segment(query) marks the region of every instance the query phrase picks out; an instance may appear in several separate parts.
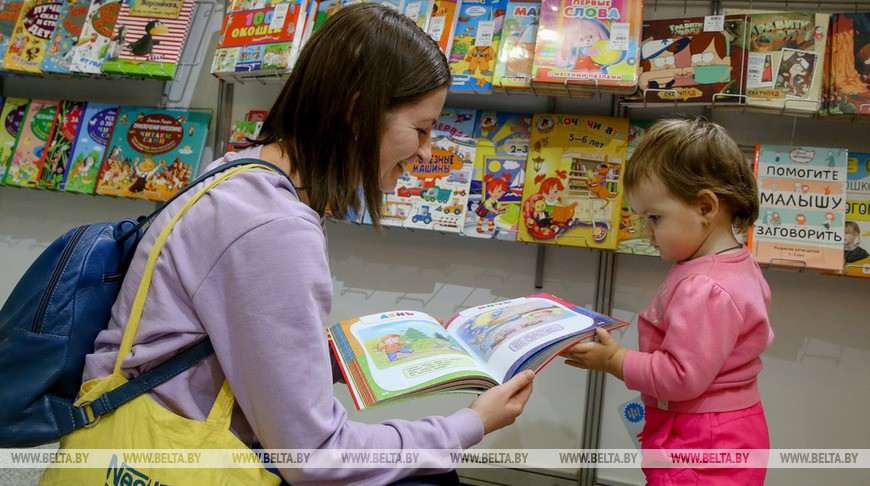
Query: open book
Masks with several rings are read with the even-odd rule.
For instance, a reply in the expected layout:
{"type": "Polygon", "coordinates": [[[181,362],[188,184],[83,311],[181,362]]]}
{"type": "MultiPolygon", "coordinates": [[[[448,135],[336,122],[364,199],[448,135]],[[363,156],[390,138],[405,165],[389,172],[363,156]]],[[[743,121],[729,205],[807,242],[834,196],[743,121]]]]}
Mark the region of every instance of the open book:
{"type": "Polygon", "coordinates": [[[478,393],[504,382],[523,370],[530,369],[537,372],[562,351],[574,343],[592,337],[596,328],[614,329],[624,327],[627,323],[597,313],[547,294],[537,294],[467,309],[454,316],[444,325],[425,313],[414,311],[395,311],[369,315],[341,322],[328,329],[329,340],[358,410],[391,402],[439,392],[461,392],[478,393]]]}

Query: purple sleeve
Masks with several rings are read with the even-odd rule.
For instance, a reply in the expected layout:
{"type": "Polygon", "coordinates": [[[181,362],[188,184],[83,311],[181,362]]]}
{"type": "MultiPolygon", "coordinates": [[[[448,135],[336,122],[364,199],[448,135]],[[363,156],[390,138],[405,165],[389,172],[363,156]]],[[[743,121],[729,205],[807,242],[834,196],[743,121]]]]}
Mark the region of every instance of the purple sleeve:
{"type": "MultiPolygon", "coordinates": [[[[324,237],[319,226],[301,218],[287,217],[268,222],[242,235],[224,253],[194,295],[195,308],[214,344],[216,355],[236,396],[236,400],[260,442],[268,449],[393,449],[467,448],[480,441],[483,434],[482,424],[474,411],[465,408],[448,417],[430,417],[414,422],[395,420],[373,425],[350,422],[342,405],[333,395],[334,370],[323,324],[329,313],[332,289],[324,237]]],[[[280,471],[290,484],[347,484],[352,481],[384,484],[422,471],[411,469],[316,469],[288,468],[280,471]]]]}
{"type": "Polygon", "coordinates": [[[740,332],[743,319],[729,295],[711,280],[700,275],[683,280],[675,289],[664,313],[667,329],[660,348],[648,353],[628,350],[623,363],[623,375],[626,387],[655,397],[659,400],[684,401],[698,397],[708,389],[733,350],[740,332]]]}

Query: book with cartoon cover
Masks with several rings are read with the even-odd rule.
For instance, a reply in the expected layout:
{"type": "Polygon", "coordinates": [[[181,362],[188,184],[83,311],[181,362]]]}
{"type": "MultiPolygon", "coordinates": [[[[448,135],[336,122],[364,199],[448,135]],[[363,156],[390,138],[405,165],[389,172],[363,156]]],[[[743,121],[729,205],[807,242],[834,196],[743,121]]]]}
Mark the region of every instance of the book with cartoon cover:
{"type": "Polygon", "coordinates": [[[831,19],[827,53],[828,61],[826,67],[826,96],[823,115],[870,115],[870,12],[856,12],[852,13],[833,13],[831,19]]]}
{"type": "Polygon", "coordinates": [[[53,132],[55,124],[55,118],[58,102],[47,100],[31,100],[20,126],[18,140],[3,181],[5,184],[23,187],[35,187],[46,155],[45,147],[53,132]]]}
{"type": "Polygon", "coordinates": [[[844,257],[845,265],[842,272],[848,276],[870,278],[870,254],[868,250],[870,246],[870,153],[849,153],[847,167],[847,203],[846,220],[844,230],[844,257]]]}
{"type": "MultiPolygon", "coordinates": [[[[626,192],[622,192],[621,199],[619,226],[616,251],[623,253],[658,256],[659,252],[651,243],[644,233],[644,220],[638,215],[633,213],[626,192]]],[[[635,149],[646,134],[647,128],[653,123],[649,121],[631,120],[629,124],[629,133],[626,156],[629,161],[635,149]]]]}
{"type": "Polygon", "coordinates": [[[356,406],[359,410],[425,395],[446,392],[480,393],[507,380],[526,369],[538,372],[563,350],[575,343],[594,336],[595,329],[600,328],[611,330],[627,326],[625,322],[597,313],[548,294],[536,294],[466,309],[453,317],[443,325],[427,314],[417,311],[390,311],[342,321],[327,330],[330,342],[356,406]]]}
{"type": "Polygon", "coordinates": [[[40,69],[44,72],[58,74],[69,74],[74,48],[78,42],[91,2],[87,0],[66,0],[62,5],[56,28],[46,49],[46,53],[40,65],[40,69]]]}
{"type": "Polygon", "coordinates": [[[174,79],[188,33],[195,4],[194,0],[140,0],[135,2],[122,2],[114,27],[111,41],[108,46],[101,69],[107,74],[152,78],[167,80],[174,79]]]}
{"type": "Polygon", "coordinates": [[[9,97],[3,99],[2,109],[0,109],[0,184],[4,179],[7,171],[13,154],[15,151],[19,136],[21,123],[27,111],[30,99],[16,98],[9,97]]]}
{"type": "Polygon", "coordinates": [[[473,2],[462,2],[458,8],[457,24],[448,58],[452,77],[450,90],[454,92],[483,94],[491,92],[493,87],[492,80],[500,43],[507,0],[487,0],[481,3],[473,2]]]}
{"type": "MultiPolygon", "coordinates": [[[[9,45],[9,40],[13,33],[24,1],[18,0],[0,0],[0,56],[2,56],[7,52],[9,45]]],[[[0,62],[0,70],[2,70],[2,62],[0,62]]]]}
{"type": "Polygon", "coordinates": [[[40,0],[26,0],[22,6],[3,58],[3,69],[8,71],[30,73],[41,73],[40,65],[44,57],[51,37],[55,29],[64,2],[40,0]]]}
{"type": "Polygon", "coordinates": [[[755,171],[760,201],[759,217],[750,231],[748,245],[756,261],[763,266],[771,265],[801,269],[807,268],[840,272],[844,263],[844,225],[846,209],[847,159],[848,151],[844,148],[834,148],[799,146],[757,145],[755,153],[755,171]]]}
{"type": "Polygon", "coordinates": [[[80,36],[72,52],[70,62],[70,71],[74,73],[95,74],[102,74],[101,67],[106,56],[110,44],[113,38],[114,27],[121,8],[121,0],[92,0],[83,25],[80,36]]]}
{"type": "Polygon", "coordinates": [[[66,179],[63,187],[64,191],[88,194],[94,193],[102,163],[105,158],[105,151],[115,123],[118,106],[104,103],[88,102],[83,113],[79,129],[69,159],[69,166],[66,171],[66,179]]]}
{"type": "Polygon", "coordinates": [[[540,15],[541,0],[522,1],[511,0],[508,4],[502,32],[502,38],[494,71],[492,84],[494,90],[530,91],[531,74],[540,15]]]}
{"type": "Polygon", "coordinates": [[[166,200],[190,181],[197,172],[205,143],[210,117],[209,113],[128,106],[121,106],[118,113],[101,171],[96,193],[135,198],[142,198],[160,201],[166,200]]]}
{"type": "Polygon", "coordinates": [[[622,174],[626,157],[629,123],[628,119],[622,118],[565,114],[535,114],[526,167],[522,211],[518,237],[519,241],[615,250],[620,219],[620,204],[622,192],[622,174]]]}
{"type": "Polygon", "coordinates": [[[53,131],[45,149],[45,160],[39,176],[38,187],[45,189],[56,190],[61,189],[67,177],[68,162],[79,128],[84,107],[86,102],[65,100],[58,103],[55,118],[53,131]]]}

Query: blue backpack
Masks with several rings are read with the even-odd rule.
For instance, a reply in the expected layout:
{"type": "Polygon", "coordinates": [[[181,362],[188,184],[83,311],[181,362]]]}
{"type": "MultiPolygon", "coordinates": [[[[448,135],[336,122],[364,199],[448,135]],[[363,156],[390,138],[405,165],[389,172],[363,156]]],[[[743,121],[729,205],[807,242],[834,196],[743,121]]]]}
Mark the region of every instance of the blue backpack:
{"type": "Polygon", "coordinates": [[[206,339],[94,401],[85,408],[73,405],[81,385],[85,356],[93,352],[96,336],[108,325],[110,313],[135,250],[147,226],[159,212],[187,190],[215,174],[237,166],[257,164],[283,174],[278,168],[257,159],[240,159],[203,174],[147,216],[113,222],[84,225],[71,230],[53,242],[34,262],[19,281],[0,311],[0,447],[27,447],[54,441],[78,428],[94,423],[102,415],[160,384],[213,353],[210,341],[206,339]]]}

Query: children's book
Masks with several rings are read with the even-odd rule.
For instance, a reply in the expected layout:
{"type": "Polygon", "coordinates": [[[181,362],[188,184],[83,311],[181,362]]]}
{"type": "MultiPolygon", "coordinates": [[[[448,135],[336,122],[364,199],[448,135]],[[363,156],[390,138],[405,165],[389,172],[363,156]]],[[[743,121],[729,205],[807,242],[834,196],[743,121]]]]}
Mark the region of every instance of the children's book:
{"type": "Polygon", "coordinates": [[[477,122],[472,136],[478,141],[463,232],[467,236],[515,241],[522,194],[522,189],[525,179],[525,167],[531,128],[532,114],[485,111],[479,111],[476,116],[477,122]]]}
{"type": "Polygon", "coordinates": [[[262,121],[234,120],[232,123],[230,137],[228,143],[232,150],[236,150],[249,144],[248,140],[253,139],[257,137],[262,126],[262,121]]]}
{"type": "Polygon", "coordinates": [[[650,20],[644,22],[643,35],[640,52],[638,92],[627,99],[648,102],[709,102],[739,103],[745,100],[745,79],[744,70],[747,58],[749,23],[748,15],[737,15],[650,20]]]}
{"type": "Polygon", "coordinates": [[[475,129],[475,124],[477,111],[473,109],[443,107],[438,119],[433,127],[432,137],[442,136],[449,137],[472,137],[475,129]]]}
{"type": "Polygon", "coordinates": [[[56,28],[51,38],[40,66],[41,71],[48,73],[61,74],[69,74],[74,48],[78,41],[90,6],[90,1],[84,0],[66,0],[62,4],[56,28]]]}
{"type": "Polygon", "coordinates": [[[439,45],[443,53],[449,56],[455,32],[457,20],[457,11],[459,0],[434,0],[432,6],[432,11],[428,23],[426,31],[439,45]]]}
{"type": "Polygon", "coordinates": [[[84,102],[63,100],[58,103],[54,124],[54,129],[46,146],[46,157],[39,176],[38,187],[53,190],[61,189],[67,177],[67,169],[69,165],[69,159],[80,125],[85,104],[84,102]]]}
{"type": "MultiPolygon", "coordinates": [[[[0,56],[4,56],[9,47],[9,41],[15,31],[15,27],[24,1],[20,0],[0,0],[0,56]]],[[[2,70],[2,62],[0,62],[0,70],[2,70]]]]}
{"type": "Polygon", "coordinates": [[[410,165],[399,181],[395,190],[385,195],[381,209],[382,223],[386,226],[402,226],[408,228],[437,230],[441,232],[460,233],[463,227],[476,146],[476,139],[437,136],[432,139],[432,158],[428,161],[418,161],[410,165]]]}
{"type": "Polygon", "coordinates": [[[70,71],[74,73],[95,74],[102,74],[101,67],[108,51],[109,46],[114,36],[114,28],[121,6],[121,0],[92,0],[83,25],[80,37],[73,49],[70,62],[70,71]]]}
{"type": "Polygon", "coordinates": [[[614,329],[625,327],[627,323],[597,313],[548,294],[536,294],[467,309],[454,316],[443,326],[429,315],[416,311],[394,311],[368,315],[340,322],[327,330],[330,342],[357,408],[363,409],[430,394],[454,392],[479,393],[505,382],[524,370],[539,371],[562,351],[575,343],[593,337],[595,328],[614,329]]]}
{"type": "Polygon", "coordinates": [[[451,91],[462,93],[476,93],[483,94],[492,92],[492,80],[500,43],[507,0],[486,0],[481,3],[464,2],[460,4],[455,33],[448,58],[452,76],[451,91]]]}
{"type": "MultiPolygon", "coordinates": [[[[659,252],[644,234],[644,223],[642,218],[632,212],[629,200],[624,191],[620,197],[621,203],[617,246],[616,251],[623,253],[658,256],[659,252]]],[[[648,127],[652,122],[648,121],[630,120],[629,125],[629,133],[626,156],[629,161],[634,151],[646,133],[648,127]]]]}
{"type": "Polygon", "coordinates": [[[63,189],[70,192],[89,194],[94,193],[102,163],[105,158],[106,146],[112,133],[116,118],[118,106],[101,103],[89,102],[83,112],[79,128],[69,160],[69,166],[66,171],[67,174],[63,189]]]}
{"type": "Polygon", "coordinates": [[[227,13],[212,65],[211,73],[220,78],[230,79],[241,76],[278,74],[285,72],[291,67],[293,58],[297,51],[305,15],[306,0],[274,0],[270,2],[242,2],[236,11],[231,11],[227,13]]]}
{"type": "Polygon", "coordinates": [[[817,112],[821,109],[823,76],[825,59],[829,14],[806,12],[772,12],[768,13],[748,12],[750,17],[749,52],[746,71],[747,105],[770,109],[806,112],[817,112]]]}
{"type": "Polygon", "coordinates": [[[867,245],[870,241],[870,153],[850,153],[848,157],[847,182],[847,204],[846,219],[844,231],[844,255],[845,265],[842,272],[849,276],[870,278],[870,254],[867,250],[867,245]],[[862,242],[862,237],[866,243],[862,242]]]}
{"type": "Polygon", "coordinates": [[[19,139],[10,161],[8,170],[4,179],[5,184],[23,187],[35,187],[43,164],[45,160],[46,145],[52,134],[58,102],[43,100],[31,100],[20,126],[19,139]]]}
{"type": "Polygon", "coordinates": [[[525,1],[511,0],[508,4],[502,32],[502,40],[499,49],[492,82],[494,90],[529,91],[540,15],[541,4],[540,0],[525,1]]]}
{"type": "Polygon", "coordinates": [[[27,112],[30,100],[19,98],[4,98],[2,108],[0,111],[0,184],[4,179],[6,174],[13,154],[14,154],[19,137],[21,123],[24,117],[27,112]]]}
{"type": "Polygon", "coordinates": [[[122,2],[114,27],[112,39],[108,46],[101,70],[108,74],[169,80],[174,79],[189,29],[195,4],[194,0],[141,0],[122,2]]]}
{"type": "Polygon", "coordinates": [[[45,55],[48,44],[57,24],[58,17],[61,12],[63,1],[49,2],[37,0],[26,0],[23,4],[3,58],[3,69],[9,71],[31,73],[41,73],[40,65],[45,55]]]}
{"type": "Polygon", "coordinates": [[[870,115],[870,12],[856,13],[836,13],[831,16],[831,30],[829,38],[827,82],[828,86],[824,114],[831,115],[870,115]]]}
{"type": "Polygon", "coordinates": [[[839,271],[843,268],[844,222],[846,207],[847,149],[795,146],[757,145],[755,153],[755,168],[760,200],[760,215],[750,233],[748,244],[758,264],[786,267],[839,271]]]}
{"type": "Polygon", "coordinates": [[[522,212],[519,229],[519,241],[608,249],[616,249],[622,189],[622,174],[626,156],[629,123],[627,119],[621,118],[557,114],[534,114],[529,152],[526,168],[522,212]]]}
{"type": "Polygon", "coordinates": [[[210,117],[209,113],[177,110],[124,106],[119,109],[99,178],[96,193],[126,197],[149,199],[159,201],[166,200],[188,183],[197,172],[205,143],[210,117]]]}
{"type": "Polygon", "coordinates": [[[532,84],[568,86],[573,92],[575,84],[579,91],[594,91],[604,87],[611,92],[633,92],[638,82],[638,52],[642,23],[642,0],[611,0],[607,2],[594,2],[597,6],[593,7],[569,0],[543,0],[532,74],[532,84]]]}
{"type": "Polygon", "coordinates": [[[422,29],[426,31],[433,8],[434,0],[406,0],[402,6],[402,13],[413,21],[422,29]]]}

